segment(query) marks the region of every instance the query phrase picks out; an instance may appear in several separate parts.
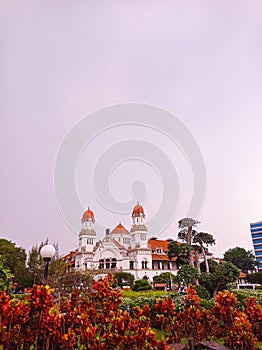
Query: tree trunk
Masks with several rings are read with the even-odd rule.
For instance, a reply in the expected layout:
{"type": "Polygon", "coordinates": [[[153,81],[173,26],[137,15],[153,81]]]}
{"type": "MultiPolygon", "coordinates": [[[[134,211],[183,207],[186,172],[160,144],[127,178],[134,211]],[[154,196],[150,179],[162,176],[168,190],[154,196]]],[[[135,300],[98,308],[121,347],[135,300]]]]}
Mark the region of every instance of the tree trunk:
{"type": "Polygon", "coordinates": [[[192,227],[191,225],[188,229],[187,234],[187,244],[190,245],[192,244],[192,227]]]}
{"type": "MultiPolygon", "coordinates": [[[[191,225],[188,229],[187,234],[187,244],[190,246],[192,246],[192,227],[191,225]]],[[[189,265],[193,266],[194,268],[193,255],[192,249],[191,249],[189,257],[189,265]]]]}
{"type": "Polygon", "coordinates": [[[208,261],[206,255],[205,249],[204,248],[202,244],[201,246],[202,252],[204,259],[206,268],[206,272],[209,273],[209,266],[208,261]]]}
{"type": "Polygon", "coordinates": [[[217,284],[213,292],[213,298],[216,297],[216,296],[221,285],[221,281],[219,280],[217,283],[217,284]]]}
{"type": "Polygon", "coordinates": [[[195,259],[196,267],[198,271],[199,274],[201,274],[200,263],[198,250],[195,250],[195,259]]]}

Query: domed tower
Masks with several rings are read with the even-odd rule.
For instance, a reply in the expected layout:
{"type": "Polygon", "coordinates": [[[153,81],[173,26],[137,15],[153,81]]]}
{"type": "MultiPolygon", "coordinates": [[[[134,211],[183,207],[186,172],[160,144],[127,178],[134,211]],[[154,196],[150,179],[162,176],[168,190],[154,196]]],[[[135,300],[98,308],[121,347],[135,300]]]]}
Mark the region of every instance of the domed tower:
{"type": "Polygon", "coordinates": [[[87,251],[88,252],[92,252],[94,247],[95,247],[96,241],[96,232],[94,229],[95,218],[94,214],[90,209],[88,206],[88,210],[84,212],[84,213],[82,217],[82,229],[79,234],[79,245],[78,250],[79,252],[83,252],[87,251]]]}
{"type": "Polygon", "coordinates": [[[131,248],[138,248],[145,247],[145,249],[148,245],[148,232],[147,228],[144,223],[145,216],[143,207],[138,203],[134,208],[132,214],[132,216],[133,224],[130,231],[131,233],[131,248]]]}

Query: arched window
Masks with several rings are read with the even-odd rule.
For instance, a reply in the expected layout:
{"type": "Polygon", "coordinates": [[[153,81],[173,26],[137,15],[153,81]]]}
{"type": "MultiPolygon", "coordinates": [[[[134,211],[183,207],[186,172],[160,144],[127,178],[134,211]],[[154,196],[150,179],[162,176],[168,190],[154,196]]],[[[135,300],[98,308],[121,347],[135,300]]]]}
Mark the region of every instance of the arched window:
{"type": "Polygon", "coordinates": [[[106,260],[106,269],[109,269],[110,267],[110,260],[108,257],[106,260]]]}
{"type": "Polygon", "coordinates": [[[104,269],[104,259],[100,259],[99,262],[99,269],[104,269]]]}
{"type": "Polygon", "coordinates": [[[147,269],[148,268],[148,264],[147,260],[143,260],[142,263],[142,269],[147,269]]]}
{"type": "Polygon", "coordinates": [[[116,259],[114,258],[112,258],[111,264],[111,268],[116,268],[116,259]]]}

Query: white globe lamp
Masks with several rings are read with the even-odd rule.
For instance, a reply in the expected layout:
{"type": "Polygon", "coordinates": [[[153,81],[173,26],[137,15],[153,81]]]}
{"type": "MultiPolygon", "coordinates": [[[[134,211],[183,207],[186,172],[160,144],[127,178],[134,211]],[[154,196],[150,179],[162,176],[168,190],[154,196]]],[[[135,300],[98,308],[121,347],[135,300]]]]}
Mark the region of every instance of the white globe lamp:
{"type": "Polygon", "coordinates": [[[47,280],[48,274],[49,264],[51,260],[51,258],[55,255],[55,251],[56,251],[54,246],[52,245],[47,244],[42,247],[40,251],[40,255],[41,255],[45,263],[45,266],[44,279],[47,280]]]}

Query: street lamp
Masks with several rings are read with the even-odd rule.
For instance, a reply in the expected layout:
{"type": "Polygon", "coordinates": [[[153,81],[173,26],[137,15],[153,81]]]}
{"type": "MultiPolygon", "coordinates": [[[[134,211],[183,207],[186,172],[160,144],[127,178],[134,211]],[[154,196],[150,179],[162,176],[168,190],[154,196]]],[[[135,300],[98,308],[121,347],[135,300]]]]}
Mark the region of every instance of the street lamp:
{"type": "Polygon", "coordinates": [[[42,256],[45,263],[45,266],[44,279],[47,280],[48,274],[49,264],[51,260],[51,259],[55,254],[55,247],[51,245],[45,245],[41,248],[40,253],[41,257],[42,256]]]}

